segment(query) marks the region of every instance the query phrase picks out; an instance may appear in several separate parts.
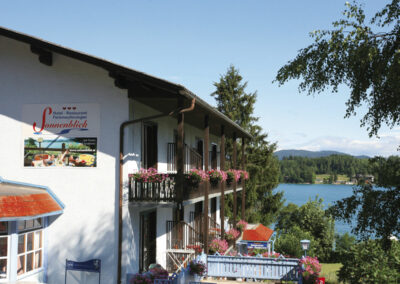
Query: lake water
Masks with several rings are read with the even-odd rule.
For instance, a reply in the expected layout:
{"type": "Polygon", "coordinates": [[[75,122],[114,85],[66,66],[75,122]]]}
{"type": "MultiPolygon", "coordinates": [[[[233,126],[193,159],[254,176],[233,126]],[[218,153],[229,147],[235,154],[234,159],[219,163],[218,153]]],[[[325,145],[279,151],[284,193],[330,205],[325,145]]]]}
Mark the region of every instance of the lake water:
{"type": "MultiPolygon", "coordinates": [[[[328,206],[333,204],[333,202],[352,195],[352,185],[341,185],[319,184],[281,184],[273,191],[284,191],[284,199],[286,199],[285,205],[291,202],[299,206],[305,204],[310,198],[314,200],[317,195],[323,199],[324,209],[328,208],[328,206]]],[[[342,234],[346,232],[351,233],[351,228],[349,224],[339,221],[335,221],[335,229],[337,233],[342,234]]]]}

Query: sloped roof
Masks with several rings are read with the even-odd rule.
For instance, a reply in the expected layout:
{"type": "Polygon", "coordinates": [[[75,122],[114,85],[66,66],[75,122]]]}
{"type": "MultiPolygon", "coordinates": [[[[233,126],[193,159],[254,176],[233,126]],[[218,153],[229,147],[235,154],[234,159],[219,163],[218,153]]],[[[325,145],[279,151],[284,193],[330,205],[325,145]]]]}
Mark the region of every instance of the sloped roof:
{"type": "Polygon", "coordinates": [[[182,85],[170,82],[116,63],[78,51],[55,44],[33,36],[2,27],[0,27],[0,35],[22,42],[29,44],[33,53],[41,50],[44,52],[52,52],[56,53],[97,66],[106,70],[116,81],[115,85],[128,90],[128,97],[135,93],[135,88],[148,89],[154,89],[158,90],[157,94],[162,96],[157,98],[158,103],[154,106],[154,97],[147,94],[136,99],[141,102],[146,103],[153,99],[153,106],[161,112],[168,113],[176,108],[176,102],[171,102],[171,99],[181,98],[190,101],[196,98],[196,103],[195,110],[190,113],[185,119],[187,122],[197,126],[204,124],[204,114],[209,115],[211,123],[210,126],[210,131],[215,134],[220,134],[220,125],[224,125],[226,134],[230,136],[236,135],[237,137],[252,138],[250,134],[233,121],[186,88],[182,85]]]}
{"type": "Polygon", "coordinates": [[[60,214],[63,212],[64,206],[62,202],[46,187],[23,183],[5,180],[0,178],[0,221],[22,220],[60,214]]]}
{"type": "Polygon", "coordinates": [[[254,229],[249,229],[244,231],[243,234],[242,240],[247,241],[269,241],[274,231],[271,229],[261,224],[260,224],[254,229]]]}

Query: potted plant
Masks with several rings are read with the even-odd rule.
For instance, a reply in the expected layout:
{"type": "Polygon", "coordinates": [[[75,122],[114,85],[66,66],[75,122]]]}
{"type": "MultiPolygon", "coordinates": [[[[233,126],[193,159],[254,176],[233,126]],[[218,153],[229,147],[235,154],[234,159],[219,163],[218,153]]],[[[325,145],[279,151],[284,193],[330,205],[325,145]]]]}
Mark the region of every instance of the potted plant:
{"type": "Polygon", "coordinates": [[[226,173],[227,177],[226,181],[227,185],[231,185],[233,181],[238,182],[238,181],[240,178],[240,171],[233,169],[229,169],[226,173]]]}
{"type": "Polygon", "coordinates": [[[194,276],[194,280],[197,282],[199,282],[201,281],[201,277],[205,275],[206,273],[206,266],[203,262],[195,260],[193,260],[189,262],[189,271],[192,276],[194,276]]]}
{"type": "Polygon", "coordinates": [[[131,277],[130,284],[149,284],[153,283],[154,280],[152,279],[150,274],[148,273],[138,273],[134,275],[132,279],[131,277]]]}
{"type": "Polygon", "coordinates": [[[235,240],[239,237],[240,233],[239,231],[233,228],[225,232],[225,237],[229,244],[232,245],[234,244],[235,240]]]}
{"type": "Polygon", "coordinates": [[[246,221],[242,220],[240,220],[237,224],[236,226],[239,231],[242,232],[247,229],[247,227],[248,223],[246,221]]]}
{"type": "Polygon", "coordinates": [[[205,171],[197,169],[191,169],[188,174],[185,175],[185,179],[188,186],[195,188],[199,186],[200,182],[208,180],[209,177],[205,171]]]}
{"type": "Polygon", "coordinates": [[[307,256],[300,259],[299,264],[301,265],[301,269],[300,271],[303,277],[303,283],[308,284],[315,284],[319,276],[319,274],[321,270],[321,266],[317,258],[318,257],[313,257],[307,256]]]}
{"type": "Polygon", "coordinates": [[[139,170],[139,172],[132,174],[129,175],[129,177],[133,178],[135,181],[140,182],[160,183],[165,180],[168,176],[169,175],[158,173],[157,169],[154,168],[144,169],[143,168],[139,170]]]}
{"type": "Polygon", "coordinates": [[[227,241],[224,239],[217,239],[217,238],[212,240],[210,246],[209,245],[209,250],[210,254],[214,254],[217,252],[221,254],[224,254],[229,247],[227,241]]]}
{"type": "Polygon", "coordinates": [[[240,179],[239,177],[238,183],[241,183],[241,181],[246,180],[250,179],[249,178],[249,173],[247,171],[243,170],[238,170],[240,174],[240,179]]]}
{"type": "Polygon", "coordinates": [[[142,273],[138,273],[133,276],[130,281],[130,284],[153,284],[155,279],[168,279],[169,273],[158,264],[151,268],[150,267],[149,271],[142,273]]]}
{"type": "Polygon", "coordinates": [[[227,179],[227,176],[225,172],[221,170],[211,169],[213,170],[208,171],[209,178],[211,185],[216,186],[219,182],[224,181],[227,179]]]}

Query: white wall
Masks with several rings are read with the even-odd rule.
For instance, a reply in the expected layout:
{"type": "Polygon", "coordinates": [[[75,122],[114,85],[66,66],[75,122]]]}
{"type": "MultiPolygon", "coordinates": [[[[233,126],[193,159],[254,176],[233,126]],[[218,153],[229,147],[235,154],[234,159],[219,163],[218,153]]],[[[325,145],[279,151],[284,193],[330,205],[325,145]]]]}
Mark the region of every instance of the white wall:
{"type": "Polygon", "coordinates": [[[195,203],[191,203],[193,204],[189,204],[185,206],[184,207],[184,220],[186,223],[190,224],[190,212],[194,212],[195,210],[195,203]]]}
{"type": "Polygon", "coordinates": [[[119,125],[129,118],[128,100],[125,92],[113,86],[113,81],[105,70],[53,53],[53,66],[47,66],[39,63],[37,55],[31,53],[29,45],[0,37],[0,131],[2,135],[0,141],[0,176],[6,179],[48,186],[67,205],[64,214],[52,219],[48,229],[49,283],[64,283],[65,258],[81,261],[99,257],[102,261],[102,283],[115,283],[117,272],[117,244],[118,176],[117,161],[119,145],[119,125]],[[97,168],[23,168],[23,140],[21,128],[22,106],[26,104],[63,104],[66,103],[95,103],[100,105],[100,133],[98,139],[97,168]]]}
{"type": "Polygon", "coordinates": [[[167,247],[166,222],[168,221],[172,221],[173,219],[173,210],[172,208],[168,208],[158,207],[157,210],[157,242],[156,240],[157,250],[156,259],[157,263],[161,264],[165,269],[166,267],[166,257],[167,259],[166,252],[167,247]]]}
{"type": "Polygon", "coordinates": [[[140,239],[140,214],[146,211],[156,210],[157,214],[156,235],[157,236],[156,245],[157,250],[156,255],[156,262],[166,268],[166,247],[167,243],[166,232],[166,221],[169,221],[173,219],[173,208],[169,207],[136,207],[132,205],[128,207],[127,206],[124,217],[124,221],[129,221],[130,224],[124,223],[124,229],[128,227],[133,230],[123,230],[132,237],[127,238],[124,237],[123,248],[123,272],[124,278],[127,273],[137,273],[139,270],[140,239]]]}
{"type": "MultiPolygon", "coordinates": [[[[172,117],[161,117],[152,121],[158,125],[158,172],[167,172],[167,143],[172,143],[174,140],[174,132],[177,128],[177,119],[172,117]]],[[[141,124],[136,124],[130,128],[133,139],[133,145],[130,146],[132,153],[128,154],[131,162],[129,170],[134,171],[140,169],[141,153],[141,124]]],[[[196,138],[204,138],[204,131],[188,124],[185,124],[184,128],[185,136],[185,143],[194,148],[196,147],[196,138]]],[[[158,114],[161,114],[157,110],[136,101],[133,102],[133,109],[134,119],[146,117],[158,114]]],[[[209,150],[211,150],[211,143],[216,143],[219,152],[219,148],[220,138],[214,135],[210,135],[210,143],[209,150]]],[[[186,114],[190,116],[190,113],[186,114]]]]}

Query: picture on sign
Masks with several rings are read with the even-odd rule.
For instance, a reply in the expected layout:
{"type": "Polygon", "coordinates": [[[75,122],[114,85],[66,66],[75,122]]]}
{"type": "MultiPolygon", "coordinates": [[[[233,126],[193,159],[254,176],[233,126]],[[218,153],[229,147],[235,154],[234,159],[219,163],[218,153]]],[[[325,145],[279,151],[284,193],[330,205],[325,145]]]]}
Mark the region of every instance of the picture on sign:
{"type": "Polygon", "coordinates": [[[53,166],[60,167],[96,167],[97,159],[97,138],[61,138],[47,139],[31,137],[24,140],[24,167],[49,167],[53,166]]]}
{"type": "Polygon", "coordinates": [[[97,151],[100,115],[99,114],[99,104],[58,104],[40,105],[32,104],[23,106],[22,118],[25,123],[23,127],[24,159],[23,158],[24,167],[44,168],[47,167],[97,167],[97,151]]]}

